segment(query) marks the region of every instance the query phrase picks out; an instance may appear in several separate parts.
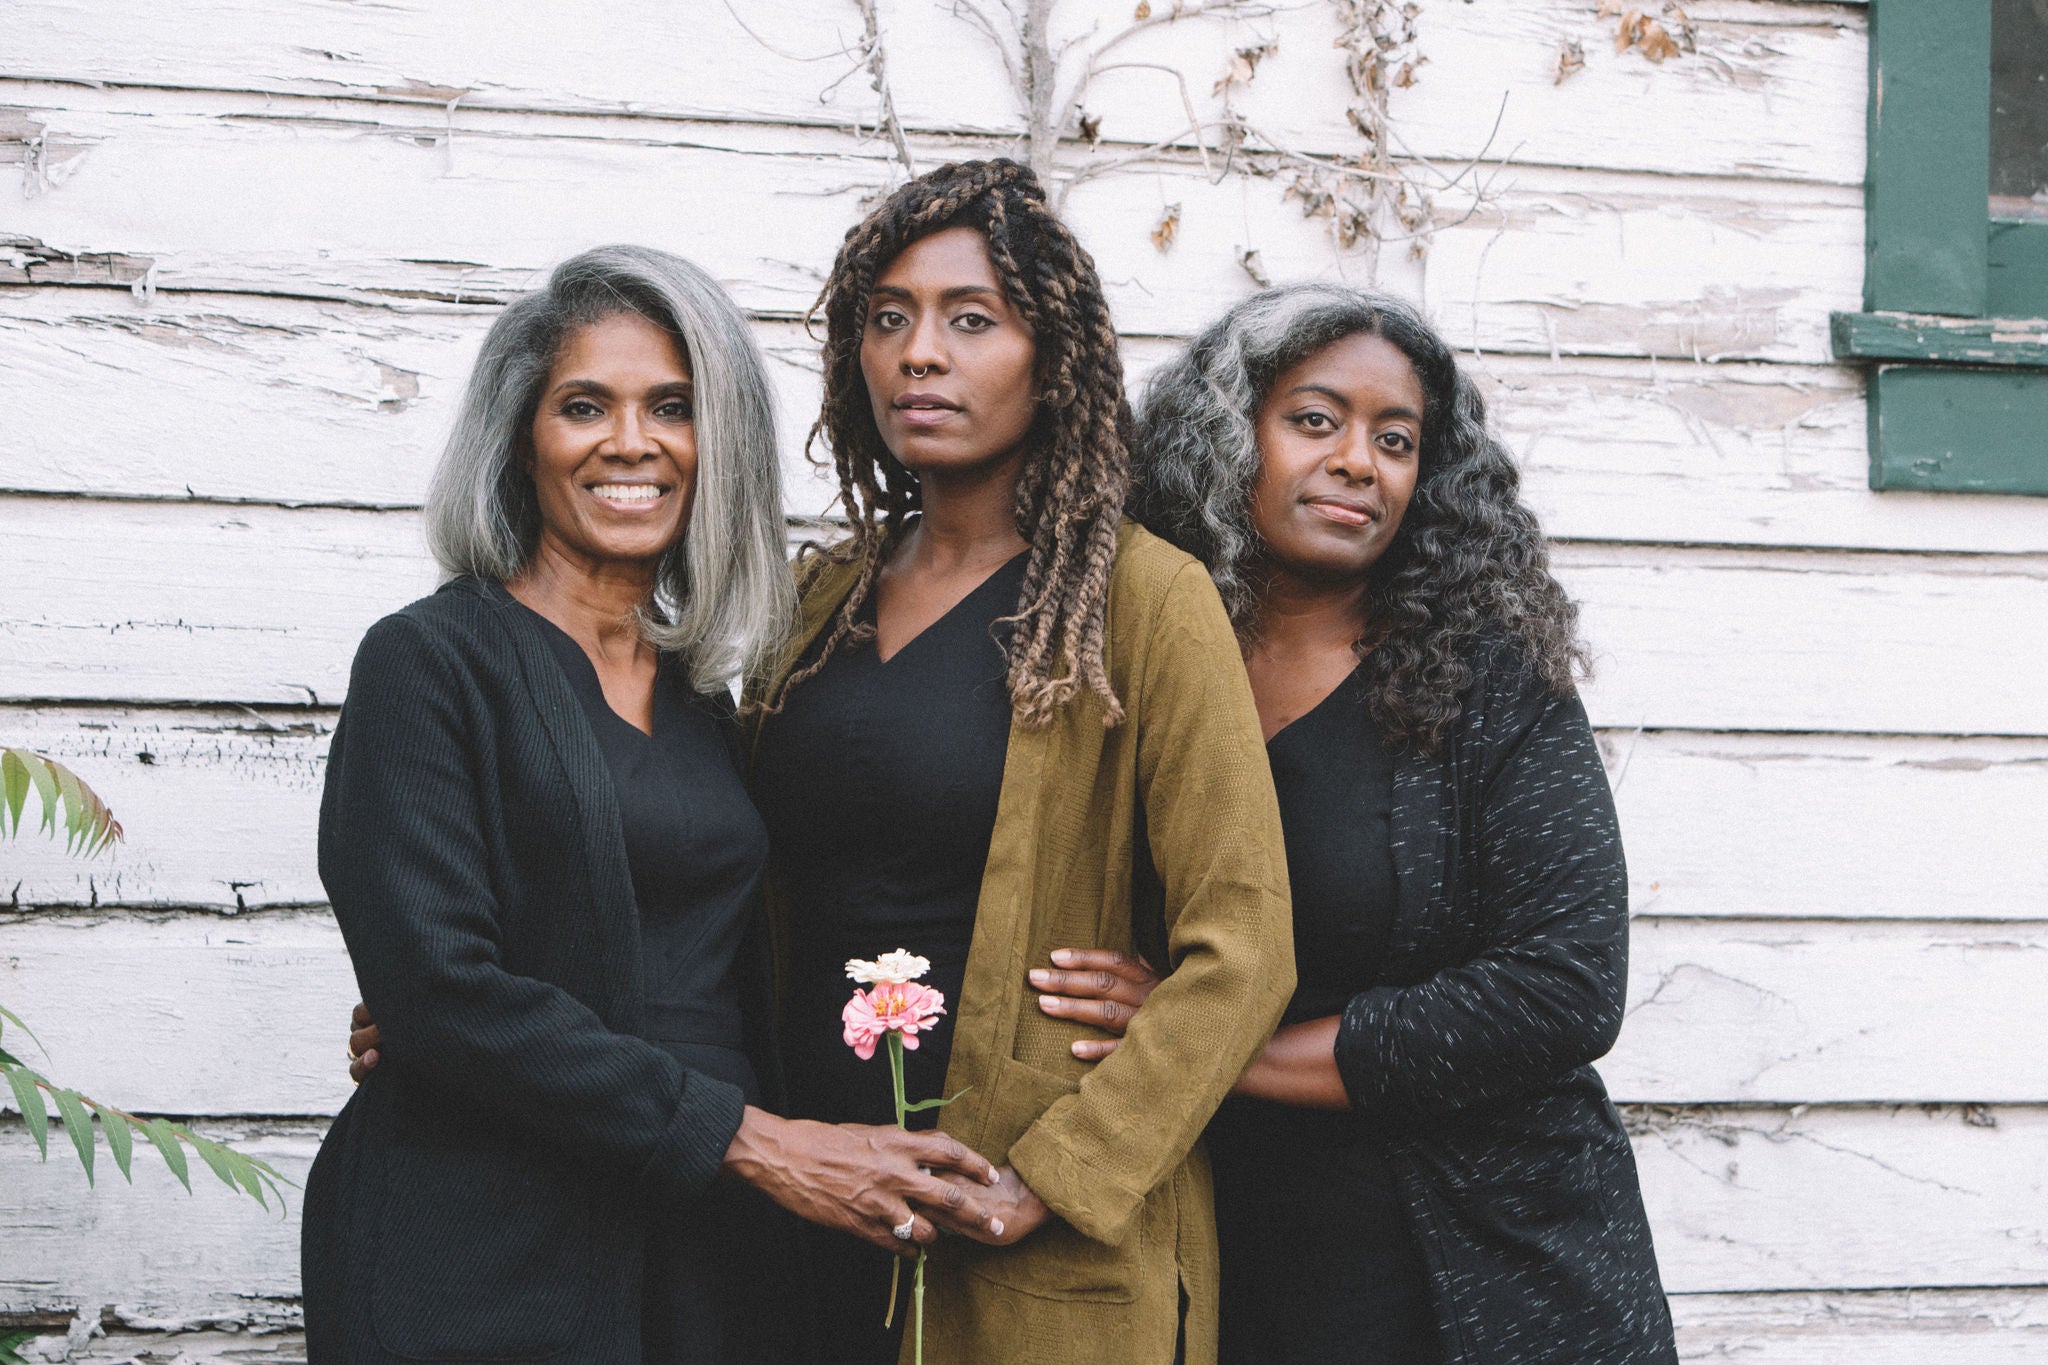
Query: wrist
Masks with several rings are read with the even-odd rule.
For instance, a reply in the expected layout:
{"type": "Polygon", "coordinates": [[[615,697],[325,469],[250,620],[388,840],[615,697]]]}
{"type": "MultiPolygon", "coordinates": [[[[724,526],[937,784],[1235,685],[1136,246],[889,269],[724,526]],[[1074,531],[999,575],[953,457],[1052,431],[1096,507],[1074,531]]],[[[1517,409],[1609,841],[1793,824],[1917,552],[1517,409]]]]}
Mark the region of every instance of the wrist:
{"type": "Polygon", "coordinates": [[[785,1165],[778,1156],[782,1149],[784,1133],[789,1121],[756,1106],[748,1105],[743,1110],[741,1122],[722,1159],[720,1169],[752,1185],[764,1185],[767,1174],[785,1165]]]}

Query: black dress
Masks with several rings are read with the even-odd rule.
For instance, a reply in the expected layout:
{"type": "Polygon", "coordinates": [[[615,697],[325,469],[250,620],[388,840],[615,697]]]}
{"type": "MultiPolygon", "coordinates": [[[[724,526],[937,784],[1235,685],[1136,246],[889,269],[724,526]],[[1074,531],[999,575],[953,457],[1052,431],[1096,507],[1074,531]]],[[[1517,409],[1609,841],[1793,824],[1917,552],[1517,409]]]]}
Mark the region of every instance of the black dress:
{"type": "MultiPolygon", "coordinates": [[[[793,1115],[834,1122],[894,1123],[893,1100],[884,1053],[863,1063],[842,1040],[841,1012],[854,989],[843,964],[901,948],[931,960],[925,982],[944,993],[949,1016],[956,1013],[1002,782],[1012,712],[996,621],[1015,610],[1024,560],[1019,554],[884,662],[872,644],[837,649],[822,671],[793,688],[781,712],[763,725],[753,783],[769,832],[777,880],[790,908],[789,976],[782,1008],[781,1043],[793,1115]]],[[[896,1358],[909,1294],[889,1330],[883,1327],[893,1257],[843,1233],[812,1233],[818,1325],[836,1361],[890,1365],[896,1358]]],[[[913,1101],[941,1095],[952,1035],[944,1021],[906,1056],[906,1095],[913,1101]]],[[[911,1127],[933,1126],[937,1111],[911,1115],[911,1127]]]]}
{"type": "MultiPolygon", "coordinates": [[[[574,639],[534,612],[586,716],[613,780],[639,919],[644,990],[642,1034],[690,1069],[740,1087],[749,1103],[761,1103],[761,1088],[743,1038],[738,962],[768,858],[767,833],[739,774],[736,727],[730,698],[696,694],[667,655],[660,659],[654,692],[652,734],[644,733],[610,708],[592,663],[574,639]]],[[[771,1304],[777,1238],[788,1238],[787,1222],[757,1194],[729,1182],[716,1182],[701,1197],[692,1220],[658,1219],[648,1234],[642,1301],[642,1359],[649,1364],[788,1359],[787,1343],[780,1338],[788,1308],[771,1304]]]]}
{"type": "MultiPolygon", "coordinates": [[[[1221,1359],[1227,1365],[1424,1365],[1438,1358],[1423,1266],[1402,1195],[1379,1142],[1355,1114],[1232,1098],[1206,1131],[1214,1168],[1222,1262],[1221,1359]]],[[[1293,897],[1297,988],[1282,1024],[1342,1014],[1352,995],[1379,982],[1396,906],[1396,879],[1389,843],[1394,764],[1368,711],[1361,671],[1355,670],[1316,707],[1278,732],[1267,745],[1281,813],[1293,897]]]]}

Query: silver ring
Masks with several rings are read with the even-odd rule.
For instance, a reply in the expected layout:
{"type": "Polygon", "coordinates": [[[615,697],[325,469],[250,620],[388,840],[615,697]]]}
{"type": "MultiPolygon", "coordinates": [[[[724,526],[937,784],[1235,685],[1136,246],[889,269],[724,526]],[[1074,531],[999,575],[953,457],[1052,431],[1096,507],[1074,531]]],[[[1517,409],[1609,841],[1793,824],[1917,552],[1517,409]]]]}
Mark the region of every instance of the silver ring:
{"type": "Polygon", "coordinates": [[[931,367],[925,367],[921,368],[912,366],[906,366],[911,376],[917,378],[925,378],[929,373],[931,367]]]}
{"type": "Polygon", "coordinates": [[[914,1234],[916,1218],[914,1213],[901,1224],[892,1227],[891,1232],[898,1240],[907,1241],[911,1240],[914,1234]]]}

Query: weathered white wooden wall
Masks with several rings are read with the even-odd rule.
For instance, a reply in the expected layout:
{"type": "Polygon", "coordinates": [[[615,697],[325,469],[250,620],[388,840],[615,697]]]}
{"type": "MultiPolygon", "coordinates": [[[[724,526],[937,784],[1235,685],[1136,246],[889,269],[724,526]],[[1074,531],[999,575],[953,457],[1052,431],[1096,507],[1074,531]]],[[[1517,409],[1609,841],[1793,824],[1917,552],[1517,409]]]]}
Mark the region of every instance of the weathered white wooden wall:
{"type": "MultiPolygon", "coordinates": [[[[1488,167],[1441,197],[1426,261],[1389,253],[1382,281],[1420,294],[1488,382],[1603,660],[1589,695],[1625,818],[1637,913],[1630,1027],[1605,1073],[1629,1113],[1686,1359],[1986,1365],[2048,1356],[2048,1061],[2037,1041],[2048,956],[2048,501],[1867,492],[1861,378],[1830,360],[1826,314],[1860,299],[1864,9],[1797,0],[1699,0],[1697,51],[1658,65],[1616,53],[1593,0],[1420,0],[1421,77],[1392,106],[1407,153],[1454,169],[1492,140],[1488,167]],[[1557,49],[1576,41],[1585,69],[1555,84],[1557,49]]],[[[81,865],[31,841],[0,847],[0,998],[38,1025],[58,1075],[96,1094],[194,1120],[299,1174],[346,1093],[339,1034],[354,988],[312,864],[322,754],[362,628],[431,585],[415,509],[453,398],[493,305],[581,246],[638,239],[706,263],[757,317],[783,389],[795,511],[825,502],[795,450],[817,392],[813,350],[795,321],[864,199],[899,175],[845,47],[860,33],[853,0],[735,0],[729,4],[267,0],[0,0],[0,735],[78,764],[125,818],[130,840],[110,858],[81,865]]],[[[36,1164],[18,1118],[0,1119],[0,1312],[103,1320],[110,1334],[71,1358],[296,1359],[296,1225],[211,1188],[189,1199],[144,1155],[134,1188],[36,1164]]],[[[1078,187],[1068,213],[1099,260],[1138,371],[1251,286],[1236,253],[1254,248],[1274,278],[1361,274],[1270,180],[1210,182],[1187,151],[1156,155],[1078,187]],[[1163,256],[1148,235],[1166,204],[1182,204],[1179,242],[1163,256]]],[[[1160,25],[1119,55],[1181,69],[1201,106],[1232,48],[1280,39],[1239,104],[1251,122],[1302,149],[1356,154],[1330,7],[1314,0],[1263,19],[1160,25]]],[[[1003,151],[1019,122],[996,57],[944,0],[890,0],[881,7],[898,105],[922,161],[1003,151]]],[[[1142,66],[1105,75],[1088,102],[1106,141],[1062,153],[1074,165],[1172,137],[1183,118],[1171,78],[1142,66]]],[[[1066,0],[1065,29],[1114,31],[1133,4],[1066,0]]]]}

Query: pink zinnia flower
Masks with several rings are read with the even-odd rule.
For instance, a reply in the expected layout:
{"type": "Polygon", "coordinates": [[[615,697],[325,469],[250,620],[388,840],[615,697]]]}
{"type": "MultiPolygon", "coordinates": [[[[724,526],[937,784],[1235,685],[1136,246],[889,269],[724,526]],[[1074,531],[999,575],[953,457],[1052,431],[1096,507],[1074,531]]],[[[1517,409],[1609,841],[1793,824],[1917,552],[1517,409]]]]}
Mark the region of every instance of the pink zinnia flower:
{"type": "Polygon", "coordinates": [[[917,1033],[932,1027],[935,1019],[944,1013],[942,992],[917,983],[883,981],[865,991],[857,990],[842,1011],[845,1041],[862,1061],[871,1059],[880,1040],[892,1030],[902,1035],[902,1046],[909,1051],[918,1048],[917,1033]]]}

